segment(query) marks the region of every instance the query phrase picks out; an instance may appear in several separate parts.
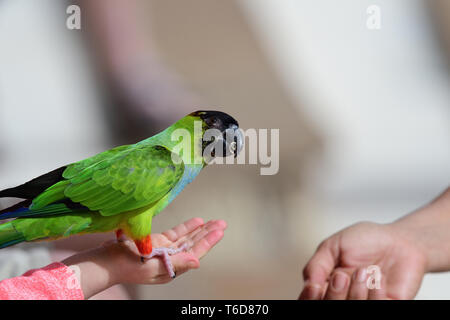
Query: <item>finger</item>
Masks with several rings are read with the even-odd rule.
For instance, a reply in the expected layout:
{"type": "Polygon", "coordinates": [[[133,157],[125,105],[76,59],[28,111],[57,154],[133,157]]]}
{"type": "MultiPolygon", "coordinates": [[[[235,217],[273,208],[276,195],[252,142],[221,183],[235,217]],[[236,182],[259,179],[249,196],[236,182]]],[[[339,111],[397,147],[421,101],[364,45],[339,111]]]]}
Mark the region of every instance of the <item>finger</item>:
{"type": "Polygon", "coordinates": [[[305,283],[321,286],[323,289],[331,273],[334,269],[337,262],[338,250],[336,246],[332,245],[330,241],[324,241],[318,248],[316,252],[306,265],[303,271],[303,275],[305,283]]]}
{"type": "Polygon", "coordinates": [[[214,221],[212,220],[211,220],[206,223],[202,225],[201,225],[191,232],[187,234],[183,237],[179,238],[178,241],[186,240],[187,239],[192,240],[200,234],[202,234],[201,238],[202,237],[208,233],[208,228],[212,225],[214,221]]]}
{"type": "Polygon", "coordinates": [[[333,273],[330,279],[330,282],[324,298],[326,300],[342,300],[346,299],[347,295],[349,289],[350,279],[349,275],[341,270],[337,269],[333,273]]]}
{"type": "Polygon", "coordinates": [[[227,227],[227,223],[223,220],[211,220],[209,221],[200,228],[203,229],[210,231],[216,229],[220,229],[225,230],[227,227]]]}
{"type": "Polygon", "coordinates": [[[310,283],[306,283],[299,297],[299,300],[320,300],[323,294],[323,287],[319,285],[310,283]]]}
{"type": "Polygon", "coordinates": [[[192,254],[193,252],[194,256],[200,259],[201,258],[213,247],[223,238],[224,232],[223,230],[214,230],[210,232],[204,237],[197,242],[195,244],[192,249],[192,254]]]}
{"type": "Polygon", "coordinates": [[[352,300],[364,300],[368,299],[368,295],[367,278],[367,269],[364,267],[358,269],[354,272],[352,277],[347,299],[352,300]]]}
{"type": "MultiPolygon", "coordinates": [[[[196,258],[193,254],[185,253],[181,253],[171,257],[171,260],[177,277],[191,269],[195,269],[199,268],[200,264],[200,263],[197,257],[196,258]]],[[[166,270],[162,271],[167,274],[166,270]]]]}
{"type": "Polygon", "coordinates": [[[185,245],[190,248],[197,242],[206,236],[210,231],[219,229],[221,230],[225,230],[227,226],[226,222],[222,220],[211,220],[206,223],[200,226],[188,234],[180,238],[175,242],[175,246],[178,247],[185,245]]]}
{"type": "Polygon", "coordinates": [[[194,243],[205,237],[210,231],[217,230],[225,230],[227,226],[226,222],[223,220],[212,220],[214,221],[210,221],[206,224],[198,229],[201,229],[197,232],[191,234],[193,236],[189,235],[189,239],[193,241],[194,243]]]}
{"type": "Polygon", "coordinates": [[[327,281],[324,286],[323,288],[322,295],[320,299],[323,300],[325,297],[325,295],[328,290],[329,285],[329,281],[327,281]]]}
{"type": "Polygon", "coordinates": [[[218,228],[224,230],[227,228],[227,224],[226,221],[222,220],[214,220],[211,228],[214,229],[214,228],[218,228]]]}
{"type": "Polygon", "coordinates": [[[389,298],[387,298],[386,281],[385,277],[381,274],[376,277],[373,273],[368,276],[368,279],[366,283],[366,284],[368,288],[368,299],[371,300],[385,300],[389,298]]]}
{"type": "Polygon", "coordinates": [[[170,241],[174,242],[178,239],[182,237],[191,232],[200,226],[203,225],[203,219],[199,218],[192,218],[179,225],[175,226],[175,227],[164,232],[163,231],[163,235],[167,237],[170,241]]]}

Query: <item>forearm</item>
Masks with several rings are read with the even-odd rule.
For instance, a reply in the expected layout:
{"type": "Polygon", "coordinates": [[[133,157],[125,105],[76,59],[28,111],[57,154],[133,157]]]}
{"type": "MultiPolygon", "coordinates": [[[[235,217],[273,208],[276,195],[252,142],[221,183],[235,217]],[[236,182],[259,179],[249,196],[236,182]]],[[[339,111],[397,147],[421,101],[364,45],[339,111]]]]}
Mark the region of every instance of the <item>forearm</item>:
{"type": "Polygon", "coordinates": [[[437,272],[450,270],[450,188],[446,188],[448,189],[432,202],[426,206],[392,223],[392,227],[398,232],[421,248],[427,259],[427,272],[437,272]]]}
{"type": "Polygon", "coordinates": [[[61,262],[64,264],[72,268],[79,280],[85,299],[87,299],[98,293],[103,291],[116,284],[117,284],[116,278],[112,270],[114,263],[110,257],[108,257],[108,252],[102,247],[96,249],[80,253],[72,256],[61,262]]]}
{"type": "Polygon", "coordinates": [[[38,269],[32,269],[25,273],[21,276],[0,281],[0,300],[38,300],[83,299],[84,296],[78,285],[78,281],[73,280],[74,273],[62,263],[53,263],[45,267],[38,269]]]}

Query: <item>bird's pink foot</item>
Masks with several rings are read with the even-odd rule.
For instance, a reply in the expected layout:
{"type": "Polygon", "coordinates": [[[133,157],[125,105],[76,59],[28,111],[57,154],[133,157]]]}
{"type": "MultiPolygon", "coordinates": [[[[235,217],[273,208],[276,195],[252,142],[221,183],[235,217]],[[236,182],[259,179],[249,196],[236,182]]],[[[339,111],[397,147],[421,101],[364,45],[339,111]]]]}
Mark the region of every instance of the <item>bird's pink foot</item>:
{"type": "Polygon", "coordinates": [[[176,274],[173,267],[170,257],[172,255],[188,250],[190,247],[188,243],[185,243],[178,248],[173,248],[171,247],[167,248],[163,247],[157,248],[153,248],[151,253],[149,255],[141,256],[141,261],[144,262],[147,260],[157,256],[161,257],[164,263],[169,275],[171,278],[175,278],[176,274]]]}

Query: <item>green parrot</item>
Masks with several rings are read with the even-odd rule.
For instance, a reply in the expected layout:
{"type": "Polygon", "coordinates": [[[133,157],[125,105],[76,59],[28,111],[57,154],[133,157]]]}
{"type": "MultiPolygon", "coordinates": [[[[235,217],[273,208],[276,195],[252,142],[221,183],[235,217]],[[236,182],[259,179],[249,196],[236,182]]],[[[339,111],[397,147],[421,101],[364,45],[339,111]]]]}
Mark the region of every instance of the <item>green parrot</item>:
{"type": "Polygon", "coordinates": [[[218,133],[211,140],[217,142],[222,140],[221,156],[237,155],[242,148],[243,137],[236,120],[227,114],[219,111],[196,111],[184,117],[163,131],[149,138],[135,144],[119,146],[86,159],[57,169],[16,187],[0,191],[0,197],[13,197],[25,200],[0,212],[0,220],[14,219],[0,225],[0,249],[22,242],[53,240],[77,234],[95,233],[115,231],[119,240],[126,236],[134,241],[143,261],[156,256],[162,257],[171,277],[175,277],[169,255],[184,249],[160,248],[152,248],[151,235],[152,218],[163,210],[200,172],[205,165],[204,151],[211,143],[205,140],[208,129],[218,133]],[[184,145],[191,148],[180,148],[180,132],[189,134],[184,145]]]}

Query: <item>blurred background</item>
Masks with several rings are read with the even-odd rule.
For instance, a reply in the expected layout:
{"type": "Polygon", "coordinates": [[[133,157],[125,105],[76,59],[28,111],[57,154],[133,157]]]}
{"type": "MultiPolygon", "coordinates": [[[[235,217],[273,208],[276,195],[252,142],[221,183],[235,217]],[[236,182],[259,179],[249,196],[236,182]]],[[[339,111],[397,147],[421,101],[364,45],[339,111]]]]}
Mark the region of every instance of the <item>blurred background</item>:
{"type": "MultiPolygon", "coordinates": [[[[202,262],[201,268],[184,275],[168,285],[117,287],[96,298],[185,299],[296,299],[302,286],[301,270],[322,239],[343,228],[359,221],[390,222],[430,201],[450,184],[450,2],[443,0],[351,0],[281,1],[259,0],[150,0],[146,1],[104,0],[71,2],[52,0],[1,0],[0,5],[0,189],[10,187],[58,167],[87,157],[116,145],[131,143],[152,135],[188,113],[198,109],[218,109],[234,115],[242,128],[280,128],[280,172],[275,176],[261,176],[257,165],[212,166],[207,168],[153,223],[153,232],[160,232],[191,217],[226,220],[229,226],[222,241],[202,262]],[[81,30],[66,29],[67,7],[72,3],[81,7],[81,30]],[[380,7],[381,28],[374,30],[367,28],[367,8],[372,5],[380,7]]],[[[82,236],[46,245],[25,245],[0,251],[0,277],[9,276],[87,248],[113,235],[82,236]]],[[[426,275],[417,299],[450,299],[450,273],[426,275]]],[[[12,202],[0,199],[0,208],[12,202]]]]}

